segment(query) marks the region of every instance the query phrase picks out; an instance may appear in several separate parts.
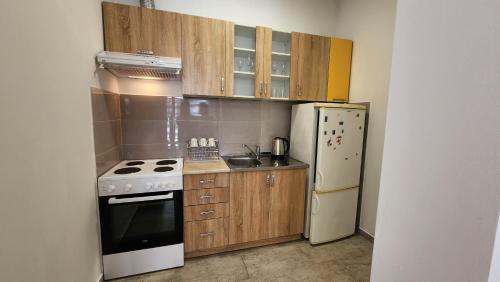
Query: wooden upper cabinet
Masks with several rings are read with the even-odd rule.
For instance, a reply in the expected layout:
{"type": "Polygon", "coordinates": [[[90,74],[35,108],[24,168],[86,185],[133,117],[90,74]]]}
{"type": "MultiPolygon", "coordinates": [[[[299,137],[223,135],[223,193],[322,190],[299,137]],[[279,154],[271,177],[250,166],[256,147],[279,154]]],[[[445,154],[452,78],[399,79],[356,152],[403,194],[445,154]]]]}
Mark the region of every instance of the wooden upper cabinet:
{"type": "Polygon", "coordinates": [[[327,96],[330,42],[330,38],[321,36],[294,32],[292,35],[292,61],[290,87],[290,97],[294,100],[319,101],[326,101],[327,96]]]}
{"type": "Polygon", "coordinates": [[[269,237],[271,238],[303,233],[305,195],[306,175],[305,169],[293,169],[291,170],[276,170],[272,172],[272,178],[270,190],[269,232],[269,237]]]}
{"type": "Polygon", "coordinates": [[[353,43],[352,40],[336,38],[331,38],[328,86],[328,92],[327,101],[332,102],[348,102],[349,93],[350,77],[351,63],[353,43]]]}
{"type": "Polygon", "coordinates": [[[153,52],[154,55],[172,57],[181,57],[181,16],[176,13],[149,9],[126,5],[103,2],[103,16],[104,32],[105,50],[110,51],[130,53],[147,52],[153,52]]]}
{"type": "Polygon", "coordinates": [[[254,171],[250,172],[234,172],[230,174],[230,193],[229,244],[244,243],[268,238],[269,230],[269,214],[270,200],[268,176],[269,171],[254,171]]]}
{"type": "Polygon", "coordinates": [[[272,53],[272,29],[265,27],[256,27],[256,46],[255,81],[255,97],[265,99],[271,98],[271,75],[272,53]]]}
{"type": "Polygon", "coordinates": [[[176,13],[154,10],[145,8],[141,8],[141,42],[143,50],[152,50],[155,55],[171,57],[181,57],[181,15],[176,13]]]}
{"type": "Polygon", "coordinates": [[[227,74],[226,73],[226,29],[231,29],[232,23],[220,20],[194,16],[182,15],[182,53],[183,75],[183,94],[196,95],[224,96],[226,91],[227,74]]]}

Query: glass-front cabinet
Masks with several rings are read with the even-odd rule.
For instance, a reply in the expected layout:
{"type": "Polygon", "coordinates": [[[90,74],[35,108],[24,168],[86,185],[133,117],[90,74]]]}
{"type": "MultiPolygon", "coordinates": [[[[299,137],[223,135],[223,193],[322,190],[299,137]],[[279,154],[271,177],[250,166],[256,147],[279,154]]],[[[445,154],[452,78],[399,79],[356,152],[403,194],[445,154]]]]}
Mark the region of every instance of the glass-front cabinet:
{"type": "Polygon", "coordinates": [[[289,97],[290,74],[291,54],[291,34],[276,31],[272,31],[272,52],[271,75],[271,91],[270,89],[272,99],[288,99],[289,97]]]}
{"type": "Polygon", "coordinates": [[[272,31],[271,28],[261,27],[251,27],[235,25],[234,30],[234,85],[233,96],[243,98],[256,98],[267,99],[288,100],[289,96],[291,50],[290,46],[291,42],[291,34],[282,32],[272,31]]]}
{"type": "Polygon", "coordinates": [[[255,80],[256,74],[255,70],[256,56],[256,28],[237,25],[235,25],[234,32],[234,90],[233,96],[238,97],[244,97],[251,98],[255,97],[255,80]]]}

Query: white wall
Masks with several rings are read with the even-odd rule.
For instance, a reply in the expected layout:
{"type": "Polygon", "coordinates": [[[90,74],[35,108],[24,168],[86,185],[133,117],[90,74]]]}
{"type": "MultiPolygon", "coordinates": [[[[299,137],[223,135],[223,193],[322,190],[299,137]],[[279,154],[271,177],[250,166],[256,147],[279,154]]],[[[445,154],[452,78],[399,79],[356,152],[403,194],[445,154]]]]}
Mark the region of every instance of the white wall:
{"type": "Polygon", "coordinates": [[[366,146],[364,179],[360,219],[360,228],[370,234],[374,235],[376,218],[384,138],[392,49],[396,4],[396,0],[339,0],[335,16],[335,34],[339,37],[349,38],[354,41],[353,48],[350,95],[350,102],[371,102],[367,142],[366,146]]]}
{"type": "Polygon", "coordinates": [[[500,23],[499,19],[500,0],[469,1],[465,0],[400,0],[398,2],[384,150],[371,281],[456,281],[487,281],[500,203],[500,23]]]}
{"type": "MultiPolygon", "coordinates": [[[[0,76],[1,93],[0,98],[1,157],[0,168],[0,281],[96,281],[101,274],[97,232],[95,175],[89,86],[94,80],[94,56],[102,47],[102,35],[100,1],[52,1],[0,1],[0,12],[1,61],[0,76]]],[[[113,81],[101,76],[104,87],[113,88],[113,81]]]]}

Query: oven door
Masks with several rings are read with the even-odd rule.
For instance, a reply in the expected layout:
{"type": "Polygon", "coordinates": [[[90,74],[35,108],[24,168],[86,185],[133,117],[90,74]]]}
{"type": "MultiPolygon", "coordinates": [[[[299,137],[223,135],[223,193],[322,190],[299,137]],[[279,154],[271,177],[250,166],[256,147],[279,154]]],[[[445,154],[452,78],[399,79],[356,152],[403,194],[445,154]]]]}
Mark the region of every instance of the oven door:
{"type": "Polygon", "coordinates": [[[176,244],[183,242],[183,208],[182,191],[178,190],[174,191],[134,194],[117,196],[101,197],[99,199],[102,246],[104,255],[112,254],[176,244]]]}

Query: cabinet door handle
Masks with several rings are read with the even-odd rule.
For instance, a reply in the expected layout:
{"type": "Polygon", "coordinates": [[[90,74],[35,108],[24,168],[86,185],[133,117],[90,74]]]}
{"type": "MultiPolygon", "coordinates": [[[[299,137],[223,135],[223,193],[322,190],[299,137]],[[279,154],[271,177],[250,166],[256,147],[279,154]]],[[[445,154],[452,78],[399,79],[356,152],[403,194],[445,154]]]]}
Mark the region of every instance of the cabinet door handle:
{"type": "Polygon", "coordinates": [[[268,85],[267,81],[265,84],[264,82],[264,90],[265,96],[267,96],[268,90],[267,91],[268,85]]]}
{"type": "Polygon", "coordinates": [[[213,195],[203,195],[199,197],[201,198],[200,199],[204,200],[205,199],[213,198],[213,195]]]}
{"type": "Polygon", "coordinates": [[[154,55],[154,52],[150,50],[139,50],[138,49],[137,54],[150,56],[154,55]]]}
{"type": "Polygon", "coordinates": [[[224,91],[224,87],[225,89],[224,85],[225,87],[224,82],[224,77],[221,77],[221,91],[223,94],[224,91]]]}
{"type": "Polygon", "coordinates": [[[213,211],[215,210],[208,210],[204,211],[202,211],[201,210],[200,215],[208,215],[215,212],[213,211]]]}
{"type": "Polygon", "coordinates": [[[212,236],[215,234],[212,232],[208,232],[206,233],[200,233],[199,236],[202,237],[212,236]]]}
{"type": "Polygon", "coordinates": [[[271,180],[271,176],[269,175],[267,175],[266,178],[266,184],[269,188],[270,186],[271,180]]]}
{"type": "Polygon", "coordinates": [[[269,186],[274,186],[275,182],[275,175],[271,175],[271,185],[269,186]]]}
{"type": "Polygon", "coordinates": [[[302,89],[303,91],[302,85],[299,85],[298,88],[298,95],[301,96],[302,96],[302,89]]]}
{"type": "Polygon", "coordinates": [[[210,183],[214,182],[214,179],[202,179],[200,180],[199,181],[200,184],[210,183]]]}
{"type": "Polygon", "coordinates": [[[263,93],[263,84],[264,83],[260,82],[260,92],[259,92],[261,96],[263,93]]]}

